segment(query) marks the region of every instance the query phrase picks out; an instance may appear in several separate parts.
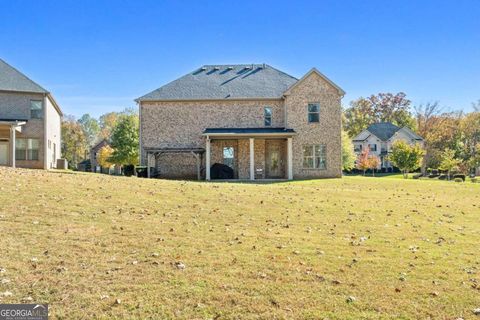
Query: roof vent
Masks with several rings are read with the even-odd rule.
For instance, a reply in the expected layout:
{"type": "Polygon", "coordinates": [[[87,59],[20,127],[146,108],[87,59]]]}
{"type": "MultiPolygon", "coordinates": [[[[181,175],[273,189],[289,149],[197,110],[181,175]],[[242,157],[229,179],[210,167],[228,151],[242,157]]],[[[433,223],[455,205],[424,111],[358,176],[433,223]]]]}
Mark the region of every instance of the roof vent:
{"type": "Polygon", "coordinates": [[[234,67],[231,66],[227,67],[227,70],[233,70],[233,68],[234,67]]]}
{"type": "Polygon", "coordinates": [[[220,68],[216,66],[212,69],[215,70],[219,70],[220,68]]]}
{"type": "Polygon", "coordinates": [[[245,69],[249,70],[253,68],[250,66],[245,66],[245,69]]]}
{"type": "Polygon", "coordinates": [[[208,68],[205,67],[201,67],[200,70],[204,71],[208,68]]]}

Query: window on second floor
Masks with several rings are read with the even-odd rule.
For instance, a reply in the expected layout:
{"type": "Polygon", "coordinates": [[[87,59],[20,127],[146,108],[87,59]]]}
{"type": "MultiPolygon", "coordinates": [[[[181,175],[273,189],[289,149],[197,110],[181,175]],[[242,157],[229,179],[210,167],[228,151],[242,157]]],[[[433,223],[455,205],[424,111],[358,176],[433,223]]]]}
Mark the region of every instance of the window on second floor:
{"type": "Polygon", "coordinates": [[[272,108],[270,107],[265,107],[264,110],[264,125],[267,126],[272,126],[272,108]]]}
{"type": "Polygon", "coordinates": [[[308,106],[308,122],[311,123],[317,123],[319,122],[320,114],[320,107],[319,103],[309,103],[308,106]]]}
{"type": "Polygon", "coordinates": [[[43,117],[43,106],[42,101],[38,100],[31,100],[30,110],[32,119],[42,119],[43,117]]]}
{"type": "Polygon", "coordinates": [[[377,144],[369,144],[369,147],[370,151],[375,151],[376,153],[377,149],[377,144]]]}

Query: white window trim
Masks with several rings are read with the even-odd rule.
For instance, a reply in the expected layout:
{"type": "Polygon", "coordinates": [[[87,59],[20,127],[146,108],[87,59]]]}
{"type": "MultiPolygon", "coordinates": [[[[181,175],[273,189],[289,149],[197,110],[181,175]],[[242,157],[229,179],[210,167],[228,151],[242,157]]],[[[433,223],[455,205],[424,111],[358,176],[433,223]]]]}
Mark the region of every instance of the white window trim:
{"type": "Polygon", "coordinates": [[[272,127],[273,123],[273,111],[272,107],[268,106],[264,106],[264,126],[267,127],[272,127]],[[270,109],[270,116],[267,116],[266,111],[267,108],[270,109]],[[268,126],[266,123],[267,118],[271,119],[270,120],[270,124],[268,126]]]}
{"type": "Polygon", "coordinates": [[[321,106],[320,102],[308,102],[307,105],[307,123],[310,124],[316,124],[320,123],[320,114],[321,106]],[[310,112],[309,110],[309,106],[311,105],[318,105],[318,112],[310,112]],[[318,120],[319,121],[315,122],[310,121],[310,114],[318,114],[318,120]]]}
{"type": "Polygon", "coordinates": [[[313,170],[320,171],[327,170],[327,148],[326,144],[307,144],[309,145],[304,145],[302,149],[302,169],[305,170],[313,170]],[[325,165],[324,168],[317,168],[315,167],[316,163],[316,161],[315,161],[317,157],[315,156],[316,152],[316,147],[320,147],[318,146],[323,146],[325,151],[324,154],[325,165]],[[313,156],[304,156],[304,148],[309,146],[313,147],[313,156]],[[305,158],[312,158],[314,167],[313,168],[307,167],[304,166],[304,162],[305,158]]]}

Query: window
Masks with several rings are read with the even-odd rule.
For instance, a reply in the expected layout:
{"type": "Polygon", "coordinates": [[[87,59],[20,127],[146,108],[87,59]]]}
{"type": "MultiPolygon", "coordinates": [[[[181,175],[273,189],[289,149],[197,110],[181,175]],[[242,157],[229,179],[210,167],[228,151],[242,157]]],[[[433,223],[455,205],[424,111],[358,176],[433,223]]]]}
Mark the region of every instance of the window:
{"type": "Polygon", "coordinates": [[[319,121],[320,116],[319,115],[320,111],[320,107],[319,103],[309,103],[308,106],[308,122],[311,123],[318,123],[319,121]]]}
{"type": "Polygon", "coordinates": [[[303,151],[303,167],[309,169],[326,169],[326,145],[307,145],[309,146],[304,146],[303,151]]]}
{"type": "Polygon", "coordinates": [[[377,144],[369,144],[369,147],[370,151],[377,151],[377,144]]]}
{"type": "Polygon", "coordinates": [[[30,109],[31,113],[31,118],[34,119],[39,119],[43,118],[43,110],[42,101],[36,100],[31,100],[31,105],[30,109]]]}
{"type": "Polygon", "coordinates": [[[39,139],[16,139],[15,154],[16,160],[39,160],[39,146],[40,144],[39,139]]]}
{"type": "Polygon", "coordinates": [[[271,126],[272,124],[272,111],[271,107],[265,107],[264,110],[264,125],[267,126],[271,126]]]}
{"type": "Polygon", "coordinates": [[[224,164],[234,169],[234,148],[232,147],[224,147],[223,150],[223,164],[224,164]]]}
{"type": "Polygon", "coordinates": [[[354,146],[354,152],[361,152],[362,150],[362,146],[361,144],[357,144],[355,145],[354,146]]]}
{"type": "Polygon", "coordinates": [[[15,146],[15,154],[16,160],[26,160],[26,152],[27,140],[25,139],[16,139],[15,146]]]}

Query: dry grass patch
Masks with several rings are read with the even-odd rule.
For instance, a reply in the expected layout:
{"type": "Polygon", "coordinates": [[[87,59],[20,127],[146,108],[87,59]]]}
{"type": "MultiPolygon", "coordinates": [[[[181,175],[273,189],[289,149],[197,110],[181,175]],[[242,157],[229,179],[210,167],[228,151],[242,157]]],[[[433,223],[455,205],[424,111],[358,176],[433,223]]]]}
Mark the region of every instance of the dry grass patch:
{"type": "Polygon", "coordinates": [[[427,318],[438,319],[473,318],[473,309],[480,307],[480,185],[362,177],[270,184],[203,183],[138,179],[89,174],[73,174],[0,168],[0,303],[15,303],[24,301],[49,302],[53,319],[125,318],[236,319],[310,319],[396,319],[427,318]]]}

